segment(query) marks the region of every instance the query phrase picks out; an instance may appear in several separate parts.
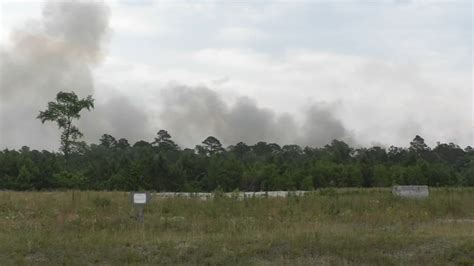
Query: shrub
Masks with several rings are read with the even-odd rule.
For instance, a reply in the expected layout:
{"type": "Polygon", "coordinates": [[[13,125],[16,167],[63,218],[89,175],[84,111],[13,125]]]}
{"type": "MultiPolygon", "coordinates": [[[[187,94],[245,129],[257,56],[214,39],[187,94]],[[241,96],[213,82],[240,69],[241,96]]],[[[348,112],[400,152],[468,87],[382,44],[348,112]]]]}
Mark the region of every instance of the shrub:
{"type": "Polygon", "coordinates": [[[53,181],[56,187],[62,188],[75,189],[84,189],[86,186],[87,178],[83,175],[80,173],[73,173],[65,171],[61,172],[61,173],[53,175],[53,181]]]}
{"type": "Polygon", "coordinates": [[[92,201],[92,202],[95,207],[102,208],[106,208],[110,206],[111,204],[111,200],[107,198],[101,197],[95,197],[92,201]]]}

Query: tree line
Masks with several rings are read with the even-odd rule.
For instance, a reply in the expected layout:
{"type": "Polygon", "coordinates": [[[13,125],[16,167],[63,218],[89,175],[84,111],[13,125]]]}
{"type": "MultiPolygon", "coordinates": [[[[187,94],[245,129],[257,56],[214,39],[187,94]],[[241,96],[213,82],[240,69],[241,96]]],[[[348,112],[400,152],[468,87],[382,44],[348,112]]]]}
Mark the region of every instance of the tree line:
{"type": "Polygon", "coordinates": [[[227,191],[294,190],[309,190],[327,187],[381,187],[401,184],[440,186],[474,186],[474,149],[469,146],[464,149],[453,143],[439,143],[432,150],[418,134],[409,144],[408,148],[391,146],[387,149],[378,145],[368,148],[353,148],[343,141],[335,140],[323,147],[301,147],[297,145],[279,145],[275,143],[258,142],[252,146],[242,142],[226,147],[214,136],[208,137],[193,149],[179,147],[166,130],[158,131],[153,141],[139,141],[131,145],[127,139],[105,134],[101,137],[98,144],[90,144],[77,140],[83,135],[73,123],[73,119],[79,119],[81,110],[94,108],[94,99],[90,96],[80,100],[74,92],[59,92],[54,102],[49,102],[46,110],[40,112],[37,118],[43,122],[54,121],[62,131],[60,142],[60,152],[38,151],[25,146],[18,150],[6,149],[0,152],[0,189],[19,190],[81,189],[94,190],[120,190],[181,191],[191,192],[221,190],[227,191]]]}
{"type": "Polygon", "coordinates": [[[452,143],[447,144],[441,143],[432,149],[425,144],[422,137],[416,136],[407,148],[393,146],[387,149],[377,146],[366,148],[352,148],[343,141],[335,140],[322,148],[304,147],[262,142],[251,145],[241,142],[224,148],[217,138],[210,136],[194,149],[181,149],[165,130],[160,130],[153,142],[139,141],[132,145],[125,139],[117,139],[105,133],[98,144],[87,144],[82,142],[66,156],[62,153],[33,150],[25,146],[18,150],[4,150],[0,152],[0,189],[21,190],[47,190],[60,188],[98,190],[123,190],[182,191],[194,192],[221,189],[225,191],[296,190],[308,190],[326,187],[380,187],[398,184],[424,184],[432,186],[474,186],[474,149],[470,147],[463,149],[452,143]]]}

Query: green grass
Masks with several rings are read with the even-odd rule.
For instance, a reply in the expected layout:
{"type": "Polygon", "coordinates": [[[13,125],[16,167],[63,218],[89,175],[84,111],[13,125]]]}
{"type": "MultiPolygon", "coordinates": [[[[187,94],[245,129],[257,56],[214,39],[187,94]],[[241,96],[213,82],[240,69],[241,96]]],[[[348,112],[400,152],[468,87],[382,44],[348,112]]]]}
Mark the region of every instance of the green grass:
{"type": "Polygon", "coordinates": [[[318,191],[302,197],[276,198],[256,198],[241,200],[229,198],[216,198],[208,201],[182,198],[164,199],[154,198],[145,210],[145,222],[142,226],[134,220],[128,192],[0,192],[0,264],[36,265],[133,264],[147,264],[276,265],[308,265],[313,264],[334,265],[347,264],[362,265],[474,265],[474,188],[446,189],[431,189],[430,198],[423,200],[402,199],[393,197],[388,189],[343,189],[318,191]]]}

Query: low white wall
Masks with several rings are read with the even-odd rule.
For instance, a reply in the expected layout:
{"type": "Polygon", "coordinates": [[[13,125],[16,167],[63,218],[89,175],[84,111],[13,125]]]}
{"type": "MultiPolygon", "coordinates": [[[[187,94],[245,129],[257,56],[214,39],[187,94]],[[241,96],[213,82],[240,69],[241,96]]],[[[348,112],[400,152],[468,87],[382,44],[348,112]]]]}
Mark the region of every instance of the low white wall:
{"type": "MultiPolygon", "coordinates": [[[[232,192],[224,193],[222,194],[228,197],[236,197],[239,199],[257,197],[286,197],[289,195],[301,196],[307,193],[309,193],[312,191],[260,191],[258,192],[232,192]]],[[[151,194],[155,197],[160,198],[169,198],[178,197],[189,198],[208,199],[213,197],[215,193],[197,192],[199,193],[183,192],[160,192],[151,194]]]]}
{"type": "Polygon", "coordinates": [[[412,185],[408,185],[406,186],[394,186],[392,189],[392,193],[397,196],[409,198],[425,198],[429,196],[429,191],[428,186],[424,185],[418,186],[412,185]]]}

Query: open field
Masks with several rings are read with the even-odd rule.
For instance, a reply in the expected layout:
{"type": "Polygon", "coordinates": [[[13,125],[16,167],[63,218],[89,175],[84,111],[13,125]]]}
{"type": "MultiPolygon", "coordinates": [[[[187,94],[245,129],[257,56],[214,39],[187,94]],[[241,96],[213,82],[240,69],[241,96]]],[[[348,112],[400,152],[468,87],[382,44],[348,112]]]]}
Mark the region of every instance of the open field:
{"type": "Polygon", "coordinates": [[[154,198],[145,210],[145,225],[140,225],[131,217],[133,213],[127,192],[0,192],[0,265],[17,264],[45,264],[104,264],[108,265],[127,264],[230,264],[253,265],[296,264],[300,265],[317,264],[354,264],[383,265],[416,264],[421,265],[474,264],[474,188],[441,188],[431,190],[431,196],[425,200],[398,199],[392,196],[389,189],[329,189],[317,191],[303,196],[291,196],[287,198],[253,198],[240,200],[230,197],[217,197],[207,200],[199,200],[191,198],[154,198]]]}

